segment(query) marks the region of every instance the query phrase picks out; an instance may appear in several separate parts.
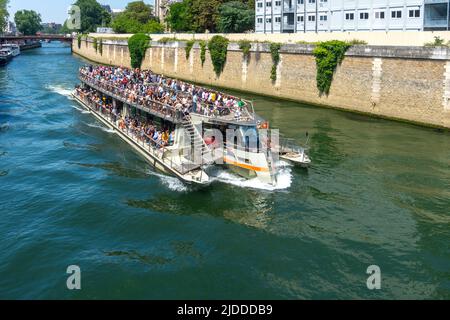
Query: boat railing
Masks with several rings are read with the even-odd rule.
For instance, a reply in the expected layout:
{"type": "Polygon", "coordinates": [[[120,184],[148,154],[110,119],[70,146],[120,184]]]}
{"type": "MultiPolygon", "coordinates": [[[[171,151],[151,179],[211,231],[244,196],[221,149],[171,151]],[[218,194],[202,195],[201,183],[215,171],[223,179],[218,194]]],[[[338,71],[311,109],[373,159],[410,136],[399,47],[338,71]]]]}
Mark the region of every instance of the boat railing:
{"type": "MultiPolygon", "coordinates": [[[[131,101],[124,94],[125,89],[120,88],[112,84],[99,80],[84,73],[83,69],[80,69],[80,79],[94,85],[99,86],[117,96],[122,98],[118,100],[126,99],[128,104],[136,104],[135,101],[131,101]]],[[[225,117],[234,113],[234,112],[230,107],[226,106],[217,109],[218,115],[211,111],[215,109],[214,103],[208,103],[201,100],[200,104],[209,110],[208,114],[197,111],[195,105],[190,113],[198,114],[211,119],[225,117]]],[[[245,108],[242,108],[244,115],[237,117],[235,115],[234,120],[237,122],[247,122],[255,120],[255,113],[253,103],[245,99],[241,99],[244,103],[245,108]],[[248,109],[250,105],[251,110],[248,109]]],[[[153,99],[149,100],[145,97],[141,95],[133,95],[137,97],[137,101],[142,101],[153,102],[162,105],[167,109],[172,110],[173,114],[172,118],[176,121],[180,120],[177,114],[181,114],[181,110],[178,110],[174,107],[160,102],[153,99]]],[[[150,84],[157,86],[162,86],[167,91],[177,93],[177,95],[181,93],[185,97],[192,98],[192,95],[184,91],[175,89],[165,83],[155,82],[147,82],[150,84]]],[[[219,92],[217,93],[223,96],[227,96],[226,94],[219,92]]]]}
{"type": "Polygon", "coordinates": [[[146,112],[154,114],[164,119],[169,119],[175,122],[181,121],[182,115],[181,110],[177,110],[176,108],[158,101],[146,99],[146,98],[140,95],[136,95],[134,99],[130,99],[131,94],[128,98],[123,89],[113,85],[88,76],[80,72],[80,79],[92,87],[107,94],[112,97],[127,104],[134,106],[146,112]]]}
{"type": "MultiPolygon", "coordinates": [[[[169,151],[163,143],[146,134],[142,134],[140,130],[130,127],[126,125],[122,127],[116,123],[119,116],[104,106],[96,103],[87,97],[78,95],[80,99],[92,109],[96,110],[106,120],[112,123],[126,136],[152,154],[157,157],[173,170],[174,170],[183,175],[188,173],[193,170],[203,166],[203,164],[199,165],[194,163],[189,163],[183,162],[180,164],[174,162],[172,156],[168,158],[165,157],[169,151]]],[[[183,148],[178,148],[177,151],[182,153],[183,148]]],[[[185,148],[187,150],[191,148],[185,148]]]]}

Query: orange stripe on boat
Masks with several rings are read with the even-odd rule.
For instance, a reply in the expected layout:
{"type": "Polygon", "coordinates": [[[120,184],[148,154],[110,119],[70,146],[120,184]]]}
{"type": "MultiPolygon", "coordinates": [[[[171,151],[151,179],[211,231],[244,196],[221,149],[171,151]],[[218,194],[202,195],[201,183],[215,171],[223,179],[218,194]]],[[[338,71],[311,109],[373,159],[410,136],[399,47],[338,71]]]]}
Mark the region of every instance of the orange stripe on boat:
{"type": "Polygon", "coordinates": [[[269,172],[269,169],[267,168],[261,167],[257,167],[247,164],[241,163],[231,160],[226,157],[224,157],[224,161],[228,164],[251,170],[259,172],[269,172]]]}

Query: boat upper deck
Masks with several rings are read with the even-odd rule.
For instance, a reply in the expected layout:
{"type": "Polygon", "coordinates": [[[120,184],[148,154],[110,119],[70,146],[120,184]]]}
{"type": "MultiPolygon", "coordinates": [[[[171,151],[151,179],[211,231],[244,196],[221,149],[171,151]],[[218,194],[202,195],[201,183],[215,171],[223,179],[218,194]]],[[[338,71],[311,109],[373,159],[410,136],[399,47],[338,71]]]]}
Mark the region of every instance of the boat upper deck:
{"type": "Polygon", "coordinates": [[[128,69],[103,66],[87,66],[80,68],[79,77],[81,81],[99,91],[146,112],[175,123],[180,123],[186,114],[195,114],[201,117],[204,122],[234,124],[248,126],[254,126],[259,124],[251,102],[213,90],[197,86],[192,84],[162,76],[149,71],[132,70],[128,69]]]}

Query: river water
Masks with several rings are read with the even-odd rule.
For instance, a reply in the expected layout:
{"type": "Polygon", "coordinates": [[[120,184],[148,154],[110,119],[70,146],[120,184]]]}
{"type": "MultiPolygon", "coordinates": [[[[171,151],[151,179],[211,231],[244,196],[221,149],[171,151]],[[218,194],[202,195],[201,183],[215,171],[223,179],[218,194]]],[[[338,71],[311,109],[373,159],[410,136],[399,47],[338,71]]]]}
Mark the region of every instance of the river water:
{"type": "Polygon", "coordinates": [[[275,190],[239,179],[223,171],[207,189],[193,189],[172,178],[157,173],[124,142],[100,125],[91,115],[83,113],[69,97],[70,91],[77,83],[77,69],[84,61],[70,54],[70,49],[56,42],[33,51],[25,52],[0,72],[0,298],[27,299],[103,299],[107,298],[160,299],[341,299],[450,298],[450,134],[436,130],[256,96],[243,95],[255,101],[256,111],[287,136],[301,142],[305,140],[305,131],[310,133],[313,164],[309,170],[286,166],[275,190]],[[78,265],[81,269],[82,290],[70,292],[66,286],[68,265],[78,265]],[[368,290],[366,269],[371,265],[379,265],[381,272],[381,290],[368,290]]]}

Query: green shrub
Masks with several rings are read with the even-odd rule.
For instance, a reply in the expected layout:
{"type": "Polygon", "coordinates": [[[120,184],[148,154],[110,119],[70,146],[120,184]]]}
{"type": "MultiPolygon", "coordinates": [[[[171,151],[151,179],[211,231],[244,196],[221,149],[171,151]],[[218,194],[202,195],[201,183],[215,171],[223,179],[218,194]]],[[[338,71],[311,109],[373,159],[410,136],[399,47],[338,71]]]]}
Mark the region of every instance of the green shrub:
{"type": "Polygon", "coordinates": [[[363,40],[354,39],[348,42],[348,44],[352,46],[355,45],[365,45],[369,44],[367,42],[363,40]]]}
{"type": "Polygon", "coordinates": [[[97,38],[94,37],[93,40],[93,47],[95,50],[97,54],[98,51],[98,42],[97,38]]]}
{"type": "Polygon", "coordinates": [[[226,63],[229,40],[227,38],[217,35],[209,40],[208,46],[215,73],[218,78],[223,71],[226,63]]]}
{"type": "Polygon", "coordinates": [[[317,87],[319,91],[320,95],[324,94],[328,95],[331,85],[334,73],[337,67],[343,60],[346,52],[351,45],[348,43],[336,40],[332,40],[330,41],[322,42],[318,44],[313,53],[316,59],[317,73],[316,77],[317,81],[317,87]]]}
{"type": "Polygon", "coordinates": [[[239,44],[239,48],[243,51],[244,58],[245,57],[248,59],[250,55],[251,43],[250,41],[246,40],[240,40],[238,44],[239,44]]]}
{"type": "Polygon", "coordinates": [[[80,33],[77,37],[78,45],[78,49],[81,49],[82,36],[80,33]]]}
{"type": "Polygon", "coordinates": [[[277,68],[280,60],[280,56],[279,51],[281,48],[282,44],[278,43],[271,43],[270,45],[270,49],[273,63],[271,71],[271,75],[270,78],[274,83],[277,79],[277,68]]]}
{"type": "Polygon", "coordinates": [[[151,39],[148,35],[140,33],[133,35],[128,41],[128,46],[130,54],[131,60],[131,64],[132,68],[140,68],[142,64],[142,62],[145,56],[146,51],[149,46],[149,43],[151,39]]]}
{"type": "Polygon", "coordinates": [[[189,59],[192,48],[195,43],[195,40],[190,40],[186,42],[186,48],[185,46],[186,54],[186,60],[188,60],[189,59]]]}
{"type": "Polygon", "coordinates": [[[204,64],[206,60],[206,51],[207,45],[206,41],[203,41],[203,40],[199,42],[200,48],[201,49],[200,56],[201,62],[203,67],[204,64]]]}
{"type": "Polygon", "coordinates": [[[448,42],[446,43],[444,39],[440,38],[439,36],[435,36],[433,42],[428,42],[424,44],[424,46],[429,47],[448,47],[450,44],[450,42],[448,42]]]}
{"type": "Polygon", "coordinates": [[[103,39],[100,38],[99,44],[98,47],[99,52],[102,57],[103,53],[103,39]]]}
{"type": "Polygon", "coordinates": [[[178,40],[176,38],[164,37],[158,40],[158,42],[162,44],[166,44],[170,42],[174,42],[178,40]]]}

